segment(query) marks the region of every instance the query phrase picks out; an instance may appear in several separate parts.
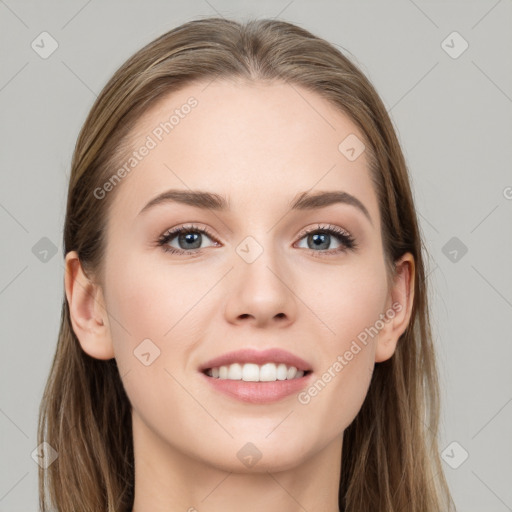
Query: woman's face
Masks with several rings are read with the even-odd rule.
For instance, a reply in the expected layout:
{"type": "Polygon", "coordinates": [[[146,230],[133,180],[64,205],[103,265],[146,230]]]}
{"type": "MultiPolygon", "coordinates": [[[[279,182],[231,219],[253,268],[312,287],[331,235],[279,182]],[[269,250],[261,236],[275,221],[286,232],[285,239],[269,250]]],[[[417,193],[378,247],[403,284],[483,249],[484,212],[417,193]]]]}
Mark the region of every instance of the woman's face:
{"type": "Polygon", "coordinates": [[[392,355],[380,346],[395,313],[387,285],[378,205],[360,132],[356,125],[317,95],[298,86],[217,82],[191,85],[167,97],[143,117],[133,129],[132,148],[135,153],[113,186],[107,184],[97,195],[115,194],[108,221],[104,287],[103,291],[113,350],[133,412],[135,442],[149,450],[186,455],[228,471],[248,471],[261,456],[254,470],[292,468],[340,441],[342,432],[356,416],[367,393],[375,361],[392,355]],[[202,371],[210,360],[244,348],[258,352],[279,349],[301,358],[308,371],[301,379],[278,380],[293,375],[292,361],[276,353],[257,361],[261,366],[243,366],[252,359],[239,354],[227,362],[227,377],[243,373],[245,381],[211,377],[202,371]],[[313,197],[324,192],[338,193],[343,201],[305,201],[304,194],[313,197]],[[252,370],[277,382],[255,382],[252,370]],[[215,194],[215,201],[195,198],[196,193],[215,194]],[[183,233],[164,238],[169,230],[185,227],[183,233]],[[260,370],[263,363],[276,362],[276,377],[271,364],[260,370]],[[292,207],[300,199],[303,207],[292,207]]]}

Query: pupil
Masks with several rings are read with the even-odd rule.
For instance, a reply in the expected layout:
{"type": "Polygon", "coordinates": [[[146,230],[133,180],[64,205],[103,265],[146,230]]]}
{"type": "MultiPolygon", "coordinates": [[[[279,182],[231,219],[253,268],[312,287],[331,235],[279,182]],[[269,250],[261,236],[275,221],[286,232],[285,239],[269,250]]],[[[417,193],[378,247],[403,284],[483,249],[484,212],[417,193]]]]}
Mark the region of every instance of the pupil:
{"type": "Polygon", "coordinates": [[[194,237],[196,237],[196,238],[195,242],[197,244],[193,247],[189,246],[189,250],[191,248],[198,248],[200,245],[200,241],[197,243],[199,239],[199,233],[188,233],[184,235],[180,235],[180,242],[184,241],[188,244],[189,243],[194,243],[194,237]]]}
{"type": "MultiPolygon", "coordinates": [[[[324,240],[328,239],[326,234],[317,234],[319,233],[312,235],[313,241],[313,243],[315,247],[319,247],[323,244],[324,245],[330,245],[324,240]]],[[[321,247],[325,249],[328,247],[321,247]]]]}

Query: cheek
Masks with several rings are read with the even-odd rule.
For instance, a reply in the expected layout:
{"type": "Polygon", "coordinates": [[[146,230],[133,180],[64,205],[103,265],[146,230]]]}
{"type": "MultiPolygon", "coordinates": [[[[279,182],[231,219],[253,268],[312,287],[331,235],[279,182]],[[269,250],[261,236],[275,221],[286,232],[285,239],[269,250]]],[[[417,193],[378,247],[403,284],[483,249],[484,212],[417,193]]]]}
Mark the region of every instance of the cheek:
{"type": "Polygon", "coordinates": [[[375,356],[375,343],[378,336],[374,329],[385,307],[387,288],[384,267],[375,262],[367,265],[361,261],[361,265],[348,266],[335,273],[330,273],[327,279],[317,274],[315,282],[318,286],[319,293],[310,293],[311,308],[322,321],[325,333],[317,339],[322,351],[321,366],[317,372],[317,378],[298,398],[301,405],[307,412],[307,418],[322,417],[330,417],[328,434],[333,435],[348,426],[356,416],[366,396],[371,379],[375,356]]]}
{"type": "MultiPolygon", "coordinates": [[[[327,347],[338,350],[343,350],[356,337],[367,328],[375,324],[383,310],[387,296],[387,286],[384,265],[374,261],[368,262],[361,258],[356,264],[344,266],[334,271],[332,267],[323,270],[309,273],[305,272],[304,275],[315,276],[314,280],[308,279],[301,284],[300,289],[305,302],[316,315],[323,337],[328,342],[327,347]]],[[[327,350],[332,353],[332,349],[327,350]]]]}
{"type": "Polygon", "coordinates": [[[114,332],[125,340],[127,336],[126,330],[130,333],[132,343],[139,343],[146,338],[150,338],[158,345],[163,345],[180,332],[195,324],[189,319],[194,316],[194,311],[204,293],[212,286],[207,275],[204,282],[197,278],[191,280],[190,276],[195,272],[187,272],[183,267],[177,266],[171,271],[168,267],[155,265],[150,258],[131,258],[124,259],[123,264],[112,269],[107,278],[107,305],[111,313],[125,329],[120,328],[115,321],[111,324],[114,332]]]}
{"type": "Polygon", "coordinates": [[[106,302],[110,317],[110,325],[116,360],[125,390],[133,407],[148,426],[153,424],[172,425],[177,410],[182,417],[195,417],[197,413],[193,400],[188,400],[178,383],[183,381],[183,366],[186,362],[194,339],[192,329],[196,328],[200,307],[193,308],[211,285],[192,285],[185,272],[177,267],[174,272],[156,266],[147,258],[130,256],[125,258],[122,265],[110,266],[106,279],[106,302]]]}

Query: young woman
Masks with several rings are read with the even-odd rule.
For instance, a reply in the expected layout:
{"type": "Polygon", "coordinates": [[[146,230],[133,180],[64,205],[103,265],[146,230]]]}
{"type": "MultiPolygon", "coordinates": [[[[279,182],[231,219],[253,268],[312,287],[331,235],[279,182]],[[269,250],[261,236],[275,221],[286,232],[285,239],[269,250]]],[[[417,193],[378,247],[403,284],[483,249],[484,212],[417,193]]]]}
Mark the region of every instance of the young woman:
{"type": "Polygon", "coordinates": [[[65,291],[58,345],[40,409],[39,438],[59,454],[40,474],[41,510],[132,512],[195,511],[435,512],[452,510],[453,503],[443,474],[438,448],[439,388],[430,327],[422,244],[405,161],[385,107],[367,78],[331,44],[292,24],[269,20],[234,21],[210,18],[190,22],[166,33],[136,53],[116,72],[97,99],[81,131],[73,158],[64,231],[65,291]]]}

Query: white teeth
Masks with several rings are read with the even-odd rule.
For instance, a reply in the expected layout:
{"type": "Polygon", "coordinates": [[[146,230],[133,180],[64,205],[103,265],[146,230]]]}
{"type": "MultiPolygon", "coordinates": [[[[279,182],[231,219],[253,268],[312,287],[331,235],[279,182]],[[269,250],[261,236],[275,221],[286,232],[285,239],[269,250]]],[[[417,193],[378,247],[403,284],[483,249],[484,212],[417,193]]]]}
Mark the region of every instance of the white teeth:
{"type": "Polygon", "coordinates": [[[288,380],[292,379],[296,376],[297,370],[296,368],[292,366],[287,369],[287,378],[288,380]]]}
{"type": "Polygon", "coordinates": [[[262,381],[276,381],[277,379],[277,372],[276,365],[273,363],[266,363],[260,367],[259,380],[262,381]]]}
{"type": "Polygon", "coordinates": [[[226,366],[221,366],[219,369],[219,378],[223,379],[227,379],[228,375],[228,367],[226,366]]]}
{"type": "Polygon", "coordinates": [[[235,363],[229,366],[228,377],[231,380],[241,380],[242,378],[242,367],[239,363],[235,363]]]}
{"type": "Polygon", "coordinates": [[[287,372],[288,370],[286,365],[282,363],[277,366],[277,380],[286,380],[287,376],[287,372]]]}
{"type": "Polygon", "coordinates": [[[259,368],[257,364],[244,364],[242,368],[242,380],[255,382],[259,381],[259,375],[260,373],[259,368]]]}
{"type": "Polygon", "coordinates": [[[292,366],[289,367],[285,364],[266,363],[262,365],[251,363],[242,364],[238,363],[234,363],[228,366],[226,365],[209,369],[207,373],[210,377],[218,378],[226,380],[241,380],[249,382],[270,382],[278,380],[290,380],[303,377],[305,372],[301,370],[298,371],[296,367],[292,366]]]}

